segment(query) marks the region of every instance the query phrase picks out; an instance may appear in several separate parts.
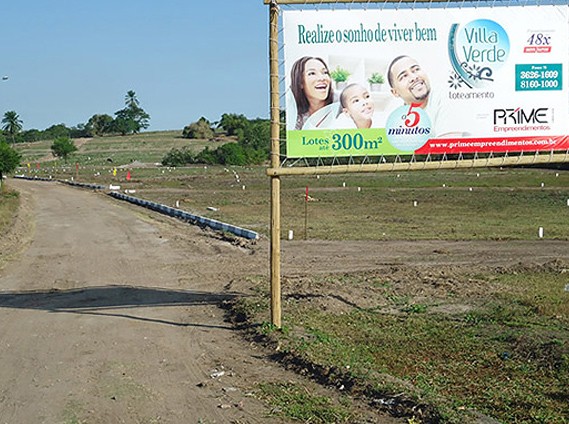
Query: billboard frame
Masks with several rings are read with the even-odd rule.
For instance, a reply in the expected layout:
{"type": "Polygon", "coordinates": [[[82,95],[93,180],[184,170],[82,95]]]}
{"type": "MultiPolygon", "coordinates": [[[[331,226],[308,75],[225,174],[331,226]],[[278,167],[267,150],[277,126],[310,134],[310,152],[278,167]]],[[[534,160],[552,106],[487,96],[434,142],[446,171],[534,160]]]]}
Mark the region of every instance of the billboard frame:
{"type": "Polygon", "coordinates": [[[552,151],[536,151],[529,154],[510,155],[506,152],[503,156],[495,156],[491,152],[487,157],[481,158],[476,155],[466,158],[461,154],[455,159],[449,159],[446,154],[439,160],[431,160],[430,155],[420,162],[413,156],[409,162],[403,162],[397,157],[394,162],[373,164],[369,163],[339,165],[339,164],[299,167],[288,166],[282,168],[280,149],[280,124],[279,61],[279,5],[314,5],[338,3],[351,4],[388,3],[400,4],[433,3],[447,3],[464,4],[465,0],[263,0],[264,4],[269,6],[269,60],[270,84],[271,166],[265,170],[271,181],[270,222],[270,260],[271,324],[277,328],[282,328],[281,275],[281,231],[280,176],[302,176],[326,174],[368,173],[381,172],[450,169],[530,165],[569,162],[569,150],[563,153],[552,151]]]}

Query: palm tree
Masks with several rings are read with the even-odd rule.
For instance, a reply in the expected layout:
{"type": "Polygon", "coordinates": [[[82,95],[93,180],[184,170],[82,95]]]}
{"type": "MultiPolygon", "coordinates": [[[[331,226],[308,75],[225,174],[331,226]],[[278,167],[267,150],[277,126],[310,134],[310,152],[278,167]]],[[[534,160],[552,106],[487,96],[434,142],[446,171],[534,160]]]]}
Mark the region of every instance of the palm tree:
{"type": "Polygon", "coordinates": [[[133,90],[129,90],[126,95],[125,98],[125,104],[127,108],[134,109],[139,106],[139,101],[136,96],[136,94],[133,90]]]}
{"type": "Polygon", "coordinates": [[[23,122],[15,111],[6,111],[1,122],[3,123],[2,129],[10,134],[12,138],[12,142],[16,141],[15,140],[15,135],[21,131],[23,127],[23,122]]]}

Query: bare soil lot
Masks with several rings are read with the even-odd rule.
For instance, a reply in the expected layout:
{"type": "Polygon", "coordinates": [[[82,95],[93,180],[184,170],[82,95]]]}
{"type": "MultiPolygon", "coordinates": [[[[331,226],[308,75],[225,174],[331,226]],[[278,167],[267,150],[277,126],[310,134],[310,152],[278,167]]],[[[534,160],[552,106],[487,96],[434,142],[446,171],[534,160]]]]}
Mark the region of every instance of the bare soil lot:
{"type": "MultiPolygon", "coordinates": [[[[286,422],[270,416],[270,408],[255,397],[256,383],[270,381],[299,381],[311,392],[328,390],[278,366],[263,349],[244,340],[224,319],[223,301],[248,294],[245,276],[268,274],[268,241],[230,243],[217,235],[112,199],[101,193],[94,193],[53,183],[10,180],[10,185],[21,191],[22,207],[16,223],[0,241],[0,315],[3,324],[0,331],[0,423],[263,423],[286,422]]],[[[283,241],[283,273],[287,278],[324,273],[374,270],[386,266],[429,266],[466,265],[475,267],[539,263],[560,259],[569,262],[568,242],[563,240],[450,242],[446,241],[399,242],[395,241],[324,242],[313,241],[283,241]]],[[[399,423],[408,422],[374,410],[362,411],[362,422],[399,423]]],[[[408,284],[420,284],[410,272],[406,277],[408,284]]],[[[326,302],[326,308],[343,307],[333,302],[326,302]]],[[[342,294],[349,298],[350,289],[347,285],[342,294]]]]}

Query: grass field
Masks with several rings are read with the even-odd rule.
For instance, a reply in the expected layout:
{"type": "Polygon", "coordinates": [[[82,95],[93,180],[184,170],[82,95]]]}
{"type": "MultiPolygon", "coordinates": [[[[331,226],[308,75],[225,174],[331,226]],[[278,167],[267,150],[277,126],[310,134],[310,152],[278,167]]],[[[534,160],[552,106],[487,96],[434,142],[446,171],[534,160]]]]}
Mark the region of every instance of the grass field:
{"type": "MultiPolygon", "coordinates": [[[[395,408],[409,398],[422,412],[409,415],[409,423],[466,423],[474,409],[506,423],[565,424],[569,422],[569,295],[563,288],[569,281],[569,264],[554,263],[532,268],[490,269],[410,270],[408,275],[398,275],[398,270],[379,270],[373,273],[305,277],[284,282],[284,331],[276,331],[267,324],[267,280],[253,275],[250,283],[258,296],[245,298],[235,307],[248,318],[248,325],[299,362],[329,372],[324,376],[378,399],[377,408],[395,408]],[[340,313],[309,301],[318,297],[331,300],[348,287],[352,297],[366,299],[375,306],[355,304],[340,313]],[[311,295],[295,296],[299,287],[311,295]]],[[[282,233],[292,230],[297,238],[328,240],[538,240],[538,227],[543,227],[545,239],[569,240],[569,171],[539,168],[480,169],[316,176],[282,178],[282,233]],[[306,186],[311,200],[305,203],[306,186]]],[[[135,196],[174,206],[177,202],[182,209],[268,234],[269,216],[269,180],[263,167],[196,166],[180,168],[155,167],[141,164],[159,162],[170,148],[190,145],[174,132],[96,139],[85,142],[67,165],[59,161],[41,162],[38,170],[33,161],[49,154],[49,143],[18,146],[30,164],[18,172],[98,184],[120,184],[122,189],[136,190],[135,196]],[[133,178],[125,181],[128,170],[133,178]]],[[[350,409],[324,399],[308,397],[302,389],[286,383],[259,387],[260,395],[274,404],[281,413],[305,422],[351,422],[350,409]]],[[[0,205],[0,227],[11,215],[18,200],[8,194],[0,205]]],[[[202,141],[190,143],[195,150],[217,144],[202,141]]]]}
{"type": "MultiPolygon", "coordinates": [[[[100,167],[112,163],[118,166],[136,161],[148,163],[155,163],[160,162],[166,153],[173,148],[179,148],[189,145],[188,140],[181,137],[181,131],[165,131],[161,132],[149,132],[133,135],[109,137],[98,137],[90,140],[86,143],[82,140],[75,140],[76,145],[80,146],[79,150],[68,162],[73,165],[77,162],[82,166],[100,167]]],[[[60,166],[63,162],[53,159],[51,148],[52,140],[39,142],[19,144],[15,146],[23,155],[23,164],[29,163],[35,166],[37,161],[46,162],[52,161],[56,166],[60,166]]],[[[196,140],[191,143],[192,151],[201,151],[206,145],[213,149],[223,143],[204,140],[196,140]]]]}
{"type": "Polygon", "coordinates": [[[19,198],[18,193],[13,191],[8,191],[5,187],[4,183],[0,189],[0,237],[12,223],[16,212],[19,205],[19,198]]]}
{"type": "MultiPolygon", "coordinates": [[[[569,270],[568,264],[550,264],[540,267],[527,268],[520,266],[498,272],[469,273],[467,269],[413,270],[417,275],[401,277],[395,270],[328,276],[308,276],[284,281],[283,331],[276,331],[263,321],[268,313],[266,281],[257,281],[257,295],[239,300],[235,310],[250,323],[258,323],[253,329],[257,336],[263,335],[292,363],[309,373],[315,372],[324,382],[337,386],[344,385],[354,393],[363,393],[376,401],[376,407],[401,412],[409,398],[416,409],[406,411],[414,422],[473,423],[472,411],[476,410],[505,423],[567,423],[569,403],[569,303],[563,290],[569,270]],[[345,299],[349,291],[351,307],[344,304],[339,313],[331,299],[345,299]]],[[[280,391],[291,391],[290,387],[271,387],[271,394],[277,403],[280,391]]]]}
{"type": "MultiPolygon", "coordinates": [[[[240,299],[235,311],[247,317],[247,323],[257,323],[253,331],[264,336],[293,364],[316,371],[318,378],[337,387],[343,385],[355,393],[364,393],[376,402],[376,407],[401,412],[409,398],[416,409],[406,411],[411,423],[473,423],[473,409],[506,423],[531,423],[564,424],[569,416],[569,294],[562,289],[567,283],[568,264],[550,264],[542,267],[525,268],[521,266],[506,270],[472,273],[467,270],[416,270],[416,275],[401,276],[384,270],[374,273],[303,277],[284,280],[283,331],[276,331],[263,321],[268,315],[266,281],[257,282],[258,296],[240,299]],[[341,299],[348,289],[352,299],[366,299],[365,305],[344,306],[340,313],[330,299],[341,299]]],[[[277,386],[259,389],[277,403],[283,392],[289,392],[292,388],[277,386]]],[[[313,422],[327,422],[314,413],[313,422]]]]}
{"type": "MultiPolygon", "coordinates": [[[[291,229],[298,237],[304,237],[306,231],[308,238],[370,240],[427,239],[532,239],[537,237],[539,227],[543,227],[545,238],[566,239],[569,235],[566,223],[569,212],[569,173],[552,169],[526,168],[482,169],[315,176],[311,177],[286,177],[282,179],[282,227],[285,234],[291,229]],[[305,191],[308,186],[310,201],[305,205],[305,191]]],[[[178,202],[182,209],[268,234],[269,210],[269,180],[262,167],[250,167],[197,166],[178,168],[154,167],[170,149],[186,146],[198,151],[206,146],[217,147],[221,142],[191,141],[181,138],[177,132],[147,133],[134,136],[95,138],[81,145],[79,151],[65,164],[60,160],[39,162],[33,162],[39,157],[49,157],[49,142],[41,142],[17,146],[24,156],[22,173],[101,184],[119,184],[124,189],[136,190],[136,196],[173,206],[178,202]],[[126,175],[130,170],[131,180],[126,182],[126,175]]]]}
{"type": "MultiPolygon", "coordinates": [[[[440,171],[436,173],[413,173],[400,177],[388,174],[362,175],[357,177],[327,176],[316,178],[289,177],[282,182],[282,231],[293,230],[299,237],[304,237],[306,216],[308,238],[322,239],[387,240],[410,239],[532,239],[537,237],[539,227],[543,227],[545,236],[552,239],[568,239],[567,225],[569,190],[569,175],[546,170],[517,169],[504,171],[487,169],[479,171],[480,177],[473,171],[440,171]],[[305,205],[304,196],[307,185],[311,201],[305,205]]],[[[178,202],[183,209],[268,234],[269,210],[269,185],[263,169],[237,169],[239,179],[222,167],[201,167],[169,169],[131,169],[131,182],[125,181],[126,169],[118,169],[116,179],[112,175],[112,167],[96,167],[89,169],[81,169],[78,181],[103,184],[118,184],[124,189],[136,190],[136,196],[173,206],[178,202]],[[213,213],[207,207],[214,207],[219,210],[213,213]]],[[[73,176],[73,166],[68,166],[67,172],[47,169],[45,173],[56,178],[69,178],[73,176]]]]}

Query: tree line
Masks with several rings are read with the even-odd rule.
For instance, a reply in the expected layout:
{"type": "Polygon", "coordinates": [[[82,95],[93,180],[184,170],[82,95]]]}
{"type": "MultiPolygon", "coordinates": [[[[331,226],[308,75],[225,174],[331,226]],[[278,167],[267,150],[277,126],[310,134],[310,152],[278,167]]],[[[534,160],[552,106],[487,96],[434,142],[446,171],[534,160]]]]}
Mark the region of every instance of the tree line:
{"type": "MultiPolygon", "coordinates": [[[[182,132],[182,137],[193,139],[217,140],[219,133],[237,140],[226,143],[215,149],[206,148],[199,152],[192,151],[190,146],[179,149],[174,148],[168,152],[162,160],[162,164],[166,166],[181,166],[200,163],[202,164],[247,165],[259,164],[269,159],[271,134],[270,121],[266,119],[249,119],[241,114],[231,114],[225,113],[217,123],[212,123],[203,117],[197,121],[185,127],[182,132]]],[[[281,125],[281,131],[280,140],[284,139],[285,125],[281,125]]],[[[284,122],[284,114],[281,114],[281,122],[284,122]]]]}
{"type": "MultiPolygon", "coordinates": [[[[131,90],[125,95],[125,107],[115,113],[115,117],[105,114],[95,114],[87,122],[70,128],[62,124],[53,125],[43,131],[35,129],[23,131],[23,123],[16,111],[9,111],[4,114],[0,135],[0,179],[3,173],[13,172],[20,163],[21,157],[9,144],[45,140],[54,140],[51,148],[53,155],[67,160],[67,157],[77,149],[73,142],[73,138],[113,135],[135,134],[148,127],[150,117],[142,108],[135,92],[131,90]]],[[[222,140],[233,139],[212,150],[208,147],[198,152],[193,151],[190,146],[179,149],[173,149],[164,156],[162,164],[166,166],[181,166],[193,164],[210,164],[239,165],[259,164],[269,159],[271,132],[269,119],[248,119],[245,115],[225,113],[218,122],[212,123],[203,117],[183,128],[182,137],[190,139],[222,140]]],[[[281,140],[284,139],[285,125],[281,125],[281,140]]],[[[284,113],[281,117],[281,122],[284,122],[284,113]]]]}
{"type": "Polygon", "coordinates": [[[129,90],[125,97],[125,107],[115,113],[115,117],[105,114],[97,114],[92,116],[86,124],[82,124],[69,128],[63,124],[53,125],[44,130],[32,129],[23,131],[23,122],[16,111],[8,111],[3,115],[0,137],[0,188],[3,174],[12,172],[20,165],[21,155],[9,143],[33,142],[43,140],[53,140],[51,148],[53,155],[67,160],[68,156],[78,149],[72,139],[77,138],[119,134],[124,135],[137,133],[144,129],[148,128],[150,117],[142,108],[134,90],[129,90]]]}
{"type": "Polygon", "coordinates": [[[11,143],[33,142],[43,140],[54,140],[62,138],[77,138],[110,135],[125,135],[138,133],[149,127],[150,115],[140,106],[140,102],[133,90],[129,90],[125,96],[125,107],[114,113],[114,117],[107,114],[95,114],[86,122],[69,128],[64,124],[55,124],[44,130],[32,129],[23,131],[23,122],[16,111],[8,111],[3,115],[0,137],[0,141],[11,143]]]}

